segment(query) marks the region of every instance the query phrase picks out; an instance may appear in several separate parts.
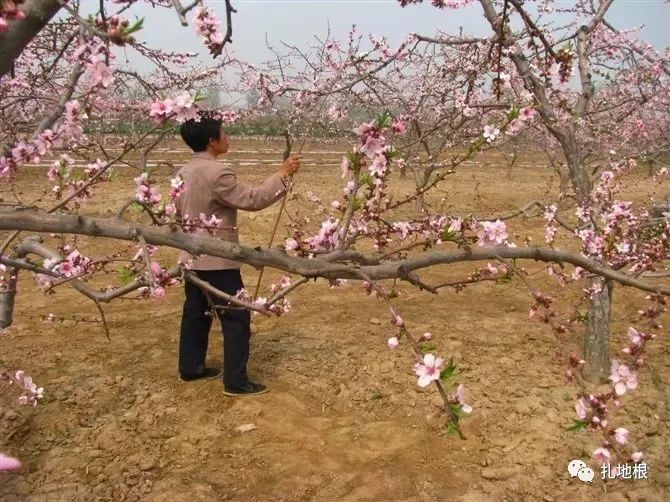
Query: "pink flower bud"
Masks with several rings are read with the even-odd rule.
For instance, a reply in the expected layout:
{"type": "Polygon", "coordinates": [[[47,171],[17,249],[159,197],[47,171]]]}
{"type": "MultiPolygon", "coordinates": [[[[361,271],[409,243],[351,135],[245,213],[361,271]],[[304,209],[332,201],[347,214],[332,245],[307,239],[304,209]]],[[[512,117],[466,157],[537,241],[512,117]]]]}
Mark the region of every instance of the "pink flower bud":
{"type": "Polygon", "coordinates": [[[7,456],[1,453],[0,454],[0,472],[10,471],[14,471],[19,470],[22,466],[21,462],[15,458],[7,456]]]}
{"type": "Polygon", "coordinates": [[[152,295],[155,298],[160,300],[160,299],[164,298],[166,293],[164,288],[160,287],[158,287],[153,290],[152,295]]]}
{"type": "Polygon", "coordinates": [[[419,340],[420,342],[433,340],[432,339],[432,334],[429,332],[427,332],[422,335],[421,336],[419,340]]]}
{"type": "Polygon", "coordinates": [[[299,244],[296,240],[292,238],[287,238],[285,244],[286,250],[290,251],[298,249],[299,245],[299,244]]]}
{"type": "Polygon", "coordinates": [[[152,263],[151,261],[151,269],[152,273],[156,275],[161,273],[161,268],[159,264],[157,262],[153,261],[152,263]]]}
{"type": "Polygon", "coordinates": [[[636,452],[631,455],[631,459],[636,463],[641,461],[643,457],[643,453],[641,452],[636,452]]]}
{"type": "Polygon", "coordinates": [[[397,348],[399,344],[399,340],[397,336],[392,336],[394,337],[389,338],[387,344],[389,349],[393,349],[397,348]]]}

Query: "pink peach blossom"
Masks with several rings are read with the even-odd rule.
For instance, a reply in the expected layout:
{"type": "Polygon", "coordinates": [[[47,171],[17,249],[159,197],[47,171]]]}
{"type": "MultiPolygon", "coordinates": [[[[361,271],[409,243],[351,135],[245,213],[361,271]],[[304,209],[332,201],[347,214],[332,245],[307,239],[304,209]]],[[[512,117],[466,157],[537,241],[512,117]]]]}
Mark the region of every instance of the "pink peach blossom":
{"type": "Polygon", "coordinates": [[[600,464],[609,463],[611,459],[611,455],[609,450],[604,447],[598,447],[592,454],[592,458],[600,463],[600,464]]]}
{"type": "Polygon", "coordinates": [[[423,356],[422,362],[415,364],[414,369],[415,372],[418,377],[418,385],[421,387],[427,387],[432,381],[439,380],[444,364],[443,358],[435,357],[433,354],[429,353],[423,356]]]}
{"type": "Polygon", "coordinates": [[[637,388],[638,384],[637,375],[633,372],[630,369],[627,365],[621,364],[616,360],[612,360],[612,366],[610,379],[615,385],[615,391],[617,395],[623,395],[628,390],[633,390],[637,388]]]}
{"type": "Polygon", "coordinates": [[[623,428],[619,428],[615,429],[613,434],[615,438],[616,441],[620,444],[625,444],[628,442],[628,438],[629,432],[627,429],[623,428]]]}

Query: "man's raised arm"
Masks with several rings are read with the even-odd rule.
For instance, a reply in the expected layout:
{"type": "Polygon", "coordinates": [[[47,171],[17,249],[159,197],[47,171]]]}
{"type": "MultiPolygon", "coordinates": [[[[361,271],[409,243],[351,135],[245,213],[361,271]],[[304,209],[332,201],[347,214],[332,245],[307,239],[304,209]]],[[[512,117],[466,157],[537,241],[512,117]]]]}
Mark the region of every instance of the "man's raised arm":
{"type": "Polygon", "coordinates": [[[253,186],[245,182],[238,180],[234,171],[225,169],[217,181],[217,185],[214,189],[218,201],[226,206],[249,211],[256,211],[264,209],[279,200],[288,187],[288,180],[300,167],[301,156],[293,156],[283,162],[282,167],[275,173],[258,186],[253,186]]]}

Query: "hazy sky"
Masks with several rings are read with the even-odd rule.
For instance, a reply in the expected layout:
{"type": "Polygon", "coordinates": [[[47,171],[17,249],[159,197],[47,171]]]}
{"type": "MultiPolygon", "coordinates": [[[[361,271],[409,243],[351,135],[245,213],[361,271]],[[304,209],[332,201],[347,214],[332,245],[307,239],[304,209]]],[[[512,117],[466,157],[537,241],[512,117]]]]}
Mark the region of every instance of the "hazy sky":
{"type": "MultiPolygon", "coordinates": [[[[478,3],[458,10],[438,10],[427,3],[401,8],[396,0],[232,0],[238,11],[233,18],[233,49],[239,57],[255,64],[267,58],[265,39],[267,33],[270,43],[277,44],[282,41],[299,45],[306,45],[315,34],[322,36],[326,33],[329,22],[333,34],[338,38],[344,38],[354,23],[361,32],[387,36],[393,44],[398,43],[408,33],[434,34],[438,30],[457,34],[461,25],[467,33],[488,35],[490,31],[478,3]]],[[[644,25],[643,38],[660,49],[670,46],[670,5],[662,0],[615,0],[607,18],[618,28],[644,25]]],[[[182,28],[174,11],[138,5],[133,11],[145,17],[145,27],[138,37],[162,48],[207,53],[191,26],[182,28]]],[[[225,5],[223,0],[207,0],[207,5],[215,9],[225,24],[225,5]]],[[[98,4],[97,0],[83,0],[83,3],[98,4]]]]}

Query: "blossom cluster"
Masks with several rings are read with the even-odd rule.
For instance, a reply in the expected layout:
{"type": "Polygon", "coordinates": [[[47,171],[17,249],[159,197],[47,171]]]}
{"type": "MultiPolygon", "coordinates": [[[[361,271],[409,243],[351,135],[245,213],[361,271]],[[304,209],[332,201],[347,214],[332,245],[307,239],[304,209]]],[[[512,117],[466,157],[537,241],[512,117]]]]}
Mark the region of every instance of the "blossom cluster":
{"type": "Polygon", "coordinates": [[[179,124],[192,119],[198,120],[198,110],[195,102],[195,98],[189,93],[185,91],[176,96],[175,99],[168,98],[164,100],[158,100],[152,103],[150,107],[149,114],[156,122],[161,122],[172,116],[179,124]]]}
{"type": "Polygon", "coordinates": [[[161,195],[156,187],[151,185],[149,181],[149,175],[147,172],[143,172],[140,176],[134,178],[134,182],[136,186],[135,198],[140,202],[152,206],[158,204],[161,200],[161,195]]]}
{"type": "Polygon", "coordinates": [[[150,287],[151,296],[157,299],[161,299],[165,296],[166,292],[165,288],[176,283],[176,279],[170,276],[167,270],[163,269],[157,261],[150,262],[151,274],[153,278],[153,282],[150,287]]]}
{"type": "MultiPolygon", "coordinates": [[[[36,406],[40,400],[44,397],[44,389],[36,385],[31,377],[25,374],[24,370],[18,370],[12,374],[7,372],[0,372],[0,381],[8,381],[10,385],[15,385],[20,388],[22,393],[18,398],[18,403],[22,405],[29,405],[36,406]]],[[[22,465],[18,459],[4,454],[0,452],[0,473],[10,471],[15,471],[21,469],[22,465]]]]}
{"type": "Polygon", "coordinates": [[[212,9],[205,7],[200,7],[197,11],[197,15],[195,21],[195,26],[196,32],[202,39],[202,41],[212,54],[216,54],[220,52],[224,41],[224,35],[219,29],[220,21],[212,9]]]}
{"type": "Polygon", "coordinates": [[[38,134],[31,140],[19,140],[8,148],[9,154],[0,157],[0,179],[10,175],[23,165],[37,162],[54,148],[64,147],[68,140],[76,138],[81,139],[84,132],[80,122],[87,117],[79,101],[72,100],[65,103],[65,114],[62,122],[52,129],[46,129],[38,134]]]}

